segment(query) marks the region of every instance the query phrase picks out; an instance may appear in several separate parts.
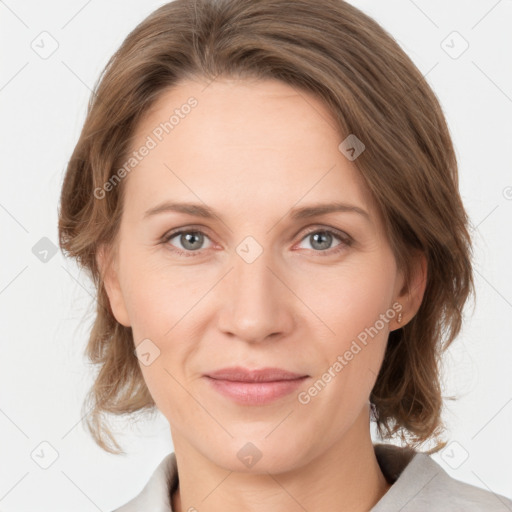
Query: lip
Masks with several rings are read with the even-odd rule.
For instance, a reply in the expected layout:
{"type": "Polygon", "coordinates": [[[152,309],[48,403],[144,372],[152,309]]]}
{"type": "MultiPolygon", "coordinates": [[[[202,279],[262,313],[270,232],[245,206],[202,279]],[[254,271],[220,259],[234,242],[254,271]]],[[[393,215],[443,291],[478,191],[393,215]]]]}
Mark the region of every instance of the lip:
{"type": "Polygon", "coordinates": [[[269,382],[291,380],[309,376],[308,375],[291,372],[277,367],[271,367],[251,370],[243,367],[238,366],[234,367],[225,368],[206,374],[206,375],[214,379],[221,380],[243,382],[269,382]]]}
{"type": "Polygon", "coordinates": [[[251,405],[262,405],[272,402],[289,394],[296,390],[309,376],[287,371],[279,368],[267,368],[252,370],[240,367],[232,367],[212,372],[204,376],[214,390],[240,404],[251,405]]]}

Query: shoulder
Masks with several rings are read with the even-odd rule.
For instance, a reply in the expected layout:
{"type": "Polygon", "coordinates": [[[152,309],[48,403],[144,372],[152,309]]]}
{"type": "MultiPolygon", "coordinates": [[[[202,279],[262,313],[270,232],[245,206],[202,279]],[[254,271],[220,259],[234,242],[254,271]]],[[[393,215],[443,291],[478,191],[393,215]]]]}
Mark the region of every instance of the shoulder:
{"type": "Polygon", "coordinates": [[[398,446],[381,451],[379,457],[384,457],[388,463],[395,457],[404,459],[404,453],[409,453],[408,462],[406,466],[402,468],[390,489],[374,507],[371,512],[387,512],[399,510],[403,512],[417,512],[434,509],[439,512],[512,512],[512,500],[497,493],[468,484],[452,477],[435,461],[427,454],[419,452],[411,452],[398,446]]]}
{"type": "Polygon", "coordinates": [[[173,452],[165,456],[153,472],[142,490],[128,502],[111,512],[139,512],[142,510],[147,510],[153,512],[172,512],[170,501],[171,492],[177,484],[178,478],[175,453],[173,452]]]}

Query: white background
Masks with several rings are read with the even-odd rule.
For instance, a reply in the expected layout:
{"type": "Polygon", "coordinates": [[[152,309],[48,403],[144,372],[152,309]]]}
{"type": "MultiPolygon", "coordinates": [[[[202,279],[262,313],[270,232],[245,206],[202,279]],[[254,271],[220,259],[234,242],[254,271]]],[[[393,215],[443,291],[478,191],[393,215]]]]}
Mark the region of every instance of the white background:
{"type": "MultiPolygon", "coordinates": [[[[57,245],[57,211],[60,188],[67,161],[79,136],[91,90],[108,59],[134,27],[163,2],[149,1],[48,0],[44,2],[7,0],[0,2],[0,37],[3,50],[0,71],[0,139],[3,145],[1,170],[0,211],[2,246],[0,272],[1,349],[0,396],[0,511],[108,511],[124,503],[139,492],[160,460],[173,449],[167,422],[161,414],[130,429],[127,422],[117,424],[126,433],[117,437],[127,451],[127,456],[112,456],[98,448],[80,424],[82,402],[93,375],[82,354],[92,320],[92,286],[78,269],[59,252],[44,264],[31,251],[43,236],[57,245]],[[33,450],[46,440],[58,451],[58,459],[45,471],[30,458],[33,450]],[[30,46],[46,30],[60,45],[51,56],[43,60],[30,46]]],[[[449,429],[450,450],[432,456],[453,477],[512,498],[512,278],[511,259],[512,179],[510,150],[512,143],[512,1],[352,0],[353,4],[371,15],[395,37],[430,82],[445,111],[459,159],[461,194],[474,226],[477,298],[474,315],[468,307],[465,328],[446,356],[445,394],[459,396],[459,401],[447,403],[444,419],[449,429]],[[455,30],[469,43],[469,48],[456,60],[446,53],[441,43],[455,30]]],[[[445,42],[457,49],[461,41],[451,37],[445,42]]]]}

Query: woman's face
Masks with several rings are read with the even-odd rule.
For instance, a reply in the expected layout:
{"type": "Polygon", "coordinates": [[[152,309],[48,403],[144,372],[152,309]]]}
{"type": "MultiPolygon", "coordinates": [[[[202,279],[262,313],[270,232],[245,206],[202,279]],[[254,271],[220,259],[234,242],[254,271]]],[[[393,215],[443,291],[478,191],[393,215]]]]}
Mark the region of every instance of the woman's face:
{"type": "Polygon", "coordinates": [[[314,97],[276,81],[231,81],[218,79],[209,85],[188,81],[165,93],[139,126],[131,149],[138,151],[138,163],[127,176],[118,257],[106,286],[117,321],[131,327],[143,376],[156,405],[170,423],[175,446],[187,446],[227,469],[243,471],[246,456],[256,457],[258,470],[276,471],[300,466],[349,436],[354,440],[368,435],[368,400],[382,362],[389,331],[397,328],[398,300],[403,305],[404,325],[408,306],[407,297],[401,295],[402,278],[367,190],[352,161],[338,147],[342,140],[327,109],[314,97]],[[306,377],[293,383],[231,384],[206,377],[217,370],[236,366],[252,369],[277,367],[306,377]],[[321,213],[308,209],[335,203],[348,205],[339,210],[321,213]],[[185,209],[161,206],[172,204],[198,205],[185,209]]]}

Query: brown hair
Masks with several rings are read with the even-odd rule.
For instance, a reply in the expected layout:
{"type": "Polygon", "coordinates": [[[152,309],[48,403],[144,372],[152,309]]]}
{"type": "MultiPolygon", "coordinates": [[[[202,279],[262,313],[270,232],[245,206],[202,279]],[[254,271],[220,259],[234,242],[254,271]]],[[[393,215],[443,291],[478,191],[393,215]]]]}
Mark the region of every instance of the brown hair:
{"type": "MultiPolygon", "coordinates": [[[[110,430],[106,416],[155,410],[155,405],[143,379],[134,349],[131,328],[119,324],[114,318],[95,257],[101,245],[115,249],[123,202],[123,181],[99,199],[95,191],[104,186],[125,159],[138,123],[163,92],[187,78],[274,78],[319,97],[333,114],[341,134],[355,134],[367,147],[354,162],[368,186],[384,220],[387,236],[398,263],[409,281],[412,252],[421,251],[427,258],[428,272],[426,289],[419,311],[405,326],[390,333],[383,364],[369,399],[380,436],[389,438],[398,433],[412,447],[438,436],[445,429],[441,419],[440,355],[460,332],[464,304],[474,289],[468,219],[459,194],[456,156],[440,104],[424,77],[392,37],[370,17],[342,0],[176,0],[159,8],[140,23],[128,36],[108,62],[91,95],[86,119],[63,180],[59,217],[59,245],[87,271],[97,287],[96,315],[85,354],[99,371],[86,399],[92,409],[86,415],[87,426],[98,445],[112,453],[123,453],[110,430]]],[[[430,454],[447,444],[439,441],[430,454]]]]}

